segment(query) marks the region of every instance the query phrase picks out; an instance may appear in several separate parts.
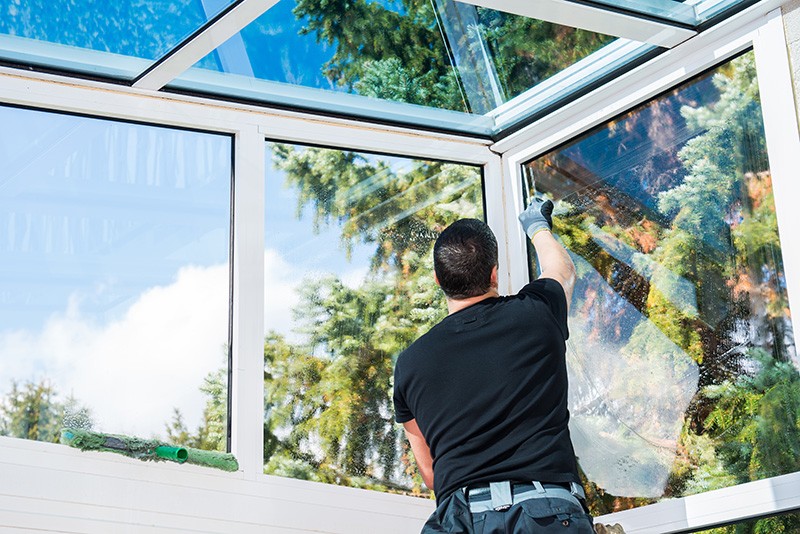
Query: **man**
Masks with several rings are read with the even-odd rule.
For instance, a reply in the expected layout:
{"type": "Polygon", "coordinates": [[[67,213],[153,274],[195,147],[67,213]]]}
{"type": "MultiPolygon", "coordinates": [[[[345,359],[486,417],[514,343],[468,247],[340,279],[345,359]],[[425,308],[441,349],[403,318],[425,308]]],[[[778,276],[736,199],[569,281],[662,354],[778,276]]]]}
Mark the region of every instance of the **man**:
{"type": "Polygon", "coordinates": [[[568,306],[575,280],[575,267],[566,251],[551,235],[553,202],[535,199],[519,218],[536,251],[542,276],[511,297],[498,296],[496,238],[484,222],[473,219],[461,219],[444,230],[434,245],[435,278],[446,296],[449,315],[399,355],[395,371],[394,401],[397,421],[403,424],[424,482],[435,491],[438,505],[422,532],[592,533],[592,518],[586,513],[568,428],[566,350],[568,306]]]}

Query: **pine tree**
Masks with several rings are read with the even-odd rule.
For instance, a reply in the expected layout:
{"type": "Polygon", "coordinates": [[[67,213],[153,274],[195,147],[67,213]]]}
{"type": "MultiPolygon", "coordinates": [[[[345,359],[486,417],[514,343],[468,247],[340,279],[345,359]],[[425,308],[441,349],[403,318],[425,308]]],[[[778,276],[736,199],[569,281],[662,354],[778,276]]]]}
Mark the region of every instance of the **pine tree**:
{"type": "Polygon", "coordinates": [[[0,403],[0,435],[49,442],[59,442],[62,427],[70,426],[89,430],[93,425],[91,411],[71,395],[64,403],[58,400],[58,393],[50,381],[43,379],[39,383],[27,381],[21,387],[16,381],[12,381],[11,390],[0,403]]]}

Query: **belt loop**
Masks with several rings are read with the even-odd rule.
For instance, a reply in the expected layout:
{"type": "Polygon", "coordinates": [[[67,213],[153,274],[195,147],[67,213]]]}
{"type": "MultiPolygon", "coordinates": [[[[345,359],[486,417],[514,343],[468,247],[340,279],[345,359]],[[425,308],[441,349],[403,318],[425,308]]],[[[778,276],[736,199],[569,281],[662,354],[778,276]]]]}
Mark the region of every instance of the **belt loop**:
{"type": "Polygon", "coordinates": [[[541,482],[537,481],[532,481],[532,483],[535,487],[538,493],[542,494],[546,493],[546,491],[541,482]]]}
{"type": "Polygon", "coordinates": [[[505,481],[501,482],[490,482],[491,504],[492,508],[496,511],[501,511],[510,508],[513,503],[513,498],[510,481],[505,481]]]}
{"type": "Polygon", "coordinates": [[[586,498],[585,492],[582,486],[575,482],[570,482],[570,492],[577,498],[585,500],[586,498]]]}

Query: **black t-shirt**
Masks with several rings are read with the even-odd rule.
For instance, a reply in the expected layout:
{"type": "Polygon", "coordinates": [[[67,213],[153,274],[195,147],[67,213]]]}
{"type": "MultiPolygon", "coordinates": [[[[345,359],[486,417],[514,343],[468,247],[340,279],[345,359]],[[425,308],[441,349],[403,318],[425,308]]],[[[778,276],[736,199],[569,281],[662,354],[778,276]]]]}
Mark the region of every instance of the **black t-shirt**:
{"type": "Polygon", "coordinates": [[[399,355],[395,369],[394,400],[396,422],[403,423],[415,418],[433,456],[435,494],[440,501],[456,489],[470,484],[503,480],[557,482],[579,482],[573,448],[568,431],[567,384],[565,341],[568,336],[566,299],[562,286],[556,280],[541,278],[525,286],[517,295],[486,299],[448,316],[399,355]]]}

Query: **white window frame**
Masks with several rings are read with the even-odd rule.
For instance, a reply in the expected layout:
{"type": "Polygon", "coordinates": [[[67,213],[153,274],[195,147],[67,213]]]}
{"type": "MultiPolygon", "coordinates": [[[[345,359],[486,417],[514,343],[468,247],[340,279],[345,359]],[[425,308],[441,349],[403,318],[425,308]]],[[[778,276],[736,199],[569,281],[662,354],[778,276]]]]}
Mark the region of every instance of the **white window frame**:
{"type": "MultiPolygon", "coordinates": [[[[782,16],[778,8],[766,13],[744,12],[730,23],[703,33],[665,53],[661,58],[635,69],[619,79],[494,145],[491,149],[502,154],[508,196],[505,203],[521,211],[523,204],[523,164],[563,143],[750,48],[754,50],[779,230],[783,229],[782,250],[791,310],[800,310],[800,242],[792,237],[793,230],[800,228],[800,184],[796,179],[797,158],[800,153],[800,139],[782,16]]],[[[781,476],[748,483],[599,517],[596,522],[623,524],[627,533],[655,533],[662,534],[710,528],[716,525],[800,509],[800,471],[781,476]]],[[[507,212],[507,225],[518,235],[509,237],[509,263],[524,266],[527,262],[526,236],[515,222],[515,209],[507,212]]],[[[528,273],[520,269],[512,272],[512,286],[518,287],[527,282],[528,273]]],[[[800,332],[800,314],[794,313],[792,318],[793,332],[800,332]]]]}

